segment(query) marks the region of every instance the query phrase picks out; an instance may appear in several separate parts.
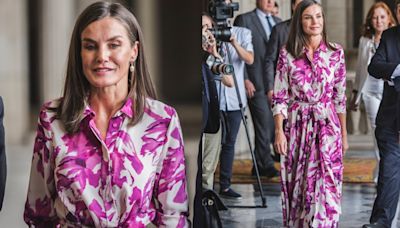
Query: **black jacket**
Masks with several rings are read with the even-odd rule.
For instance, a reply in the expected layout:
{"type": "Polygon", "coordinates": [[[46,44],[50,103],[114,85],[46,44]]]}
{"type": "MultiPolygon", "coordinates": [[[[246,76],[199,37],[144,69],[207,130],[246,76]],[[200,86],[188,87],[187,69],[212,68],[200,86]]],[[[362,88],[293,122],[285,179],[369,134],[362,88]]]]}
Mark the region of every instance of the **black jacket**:
{"type": "Polygon", "coordinates": [[[220,125],[220,119],[219,102],[218,95],[216,87],[215,76],[208,67],[206,63],[202,63],[202,80],[203,86],[202,90],[203,96],[202,95],[203,121],[202,127],[204,133],[214,133],[218,132],[220,125]]]}
{"type": "Polygon", "coordinates": [[[4,195],[5,191],[6,179],[7,169],[6,162],[5,143],[5,134],[3,124],[4,110],[2,98],[0,96],[0,210],[1,210],[3,203],[4,195]]]}
{"type": "MultiPolygon", "coordinates": [[[[398,64],[400,64],[400,26],[396,26],[383,32],[378,49],[372,59],[368,69],[369,74],[374,77],[380,79],[389,80],[398,64]]],[[[390,128],[397,125],[397,130],[400,130],[400,96],[393,86],[389,86],[388,82],[384,82],[384,86],[383,97],[377,114],[376,125],[381,127],[390,128]]]]}
{"type": "Polygon", "coordinates": [[[270,38],[267,44],[265,62],[265,67],[266,75],[268,82],[268,90],[273,90],[274,80],[277,62],[281,48],[286,44],[288,39],[290,27],[291,19],[289,19],[278,24],[274,26],[271,33],[270,38]]]}

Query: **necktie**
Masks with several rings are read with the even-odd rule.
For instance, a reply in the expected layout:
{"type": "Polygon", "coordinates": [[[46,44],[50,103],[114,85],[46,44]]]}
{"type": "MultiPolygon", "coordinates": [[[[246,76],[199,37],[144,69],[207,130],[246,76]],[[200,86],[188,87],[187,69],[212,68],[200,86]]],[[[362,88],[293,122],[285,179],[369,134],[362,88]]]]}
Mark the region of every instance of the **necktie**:
{"type": "Polygon", "coordinates": [[[267,15],[266,17],[269,29],[269,33],[270,32],[272,31],[272,27],[273,27],[270,20],[271,18],[271,16],[267,15]]]}

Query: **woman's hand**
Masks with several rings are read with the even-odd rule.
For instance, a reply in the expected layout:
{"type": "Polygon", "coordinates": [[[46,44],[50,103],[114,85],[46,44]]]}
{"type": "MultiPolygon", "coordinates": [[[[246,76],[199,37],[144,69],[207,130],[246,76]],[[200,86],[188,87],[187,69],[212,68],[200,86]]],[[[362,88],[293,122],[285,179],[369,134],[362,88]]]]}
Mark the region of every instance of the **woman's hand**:
{"type": "Polygon", "coordinates": [[[353,92],[352,97],[349,103],[349,110],[353,111],[357,111],[358,107],[358,103],[357,105],[356,102],[357,95],[358,94],[354,93],[353,92]]]}
{"type": "Polygon", "coordinates": [[[349,148],[347,137],[347,134],[342,134],[342,145],[343,155],[346,153],[349,148]]]}
{"type": "Polygon", "coordinates": [[[285,135],[283,131],[284,130],[277,130],[279,131],[275,131],[275,140],[274,145],[275,149],[279,154],[287,156],[287,140],[285,135]]]}

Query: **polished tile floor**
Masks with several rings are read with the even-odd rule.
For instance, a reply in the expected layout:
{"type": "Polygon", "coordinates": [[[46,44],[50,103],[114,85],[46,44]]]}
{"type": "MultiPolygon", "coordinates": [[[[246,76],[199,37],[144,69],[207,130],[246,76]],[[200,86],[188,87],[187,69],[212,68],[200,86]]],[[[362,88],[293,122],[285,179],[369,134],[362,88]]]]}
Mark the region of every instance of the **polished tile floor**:
{"type": "MultiPolygon", "coordinates": [[[[267,208],[236,208],[246,206],[261,206],[262,203],[257,185],[249,184],[234,184],[231,188],[243,195],[243,199],[239,201],[222,199],[226,205],[237,206],[233,208],[231,207],[226,211],[221,211],[221,215],[224,227],[235,228],[240,228],[244,227],[249,228],[271,228],[282,227],[281,201],[280,198],[280,184],[263,184],[263,191],[267,204],[267,208]]],[[[357,184],[343,183],[342,213],[339,224],[341,228],[360,228],[364,224],[368,223],[373,204],[376,194],[376,189],[374,183],[357,184]]],[[[350,150],[346,153],[345,157],[360,158],[375,158],[375,154],[372,150],[373,146],[371,135],[350,135],[349,140],[350,150]]],[[[400,227],[400,222],[397,215],[396,222],[392,223],[392,228],[400,227]]],[[[217,184],[216,189],[219,189],[217,184]]]]}
{"type": "MultiPolygon", "coordinates": [[[[282,220],[280,194],[280,184],[265,184],[263,187],[263,192],[267,202],[267,208],[230,208],[226,211],[221,211],[221,216],[225,227],[233,228],[252,227],[269,228],[282,227],[282,220]]],[[[340,218],[340,227],[349,228],[360,228],[363,224],[368,223],[375,195],[375,188],[374,184],[344,184],[343,189],[342,210],[342,214],[340,218]]],[[[232,188],[242,194],[243,199],[239,201],[235,200],[229,200],[223,199],[224,203],[231,206],[260,206],[262,205],[259,191],[257,186],[250,184],[237,184],[232,186],[232,188]]]]}

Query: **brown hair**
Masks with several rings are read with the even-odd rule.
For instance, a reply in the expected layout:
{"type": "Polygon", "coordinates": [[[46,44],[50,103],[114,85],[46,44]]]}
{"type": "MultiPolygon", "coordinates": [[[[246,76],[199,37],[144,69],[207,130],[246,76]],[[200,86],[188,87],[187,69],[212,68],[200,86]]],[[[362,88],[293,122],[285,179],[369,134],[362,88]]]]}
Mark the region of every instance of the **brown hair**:
{"type": "Polygon", "coordinates": [[[389,27],[392,27],[396,25],[396,22],[391,11],[387,5],[383,2],[375,2],[370,8],[368,12],[366,17],[365,22],[362,26],[362,36],[370,38],[375,34],[375,30],[372,25],[372,19],[374,12],[377,8],[381,8],[385,10],[388,16],[389,20],[389,27]]]}
{"type": "Polygon", "coordinates": [[[335,50],[337,49],[327,41],[326,28],[325,16],[321,5],[313,0],[302,0],[297,6],[294,13],[291,24],[290,29],[288,40],[286,46],[287,51],[294,57],[297,58],[301,57],[303,48],[305,47],[308,41],[306,35],[303,30],[302,23],[302,15],[305,9],[313,5],[317,5],[321,8],[323,19],[324,19],[323,24],[322,39],[330,50],[335,50]]]}
{"type": "Polygon", "coordinates": [[[79,124],[84,118],[83,111],[84,113],[85,103],[91,87],[83,72],[81,53],[81,35],[84,29],[91,23],[106,17],[111,17],[117,20],[126,28],[132,46],[137,41],[139,42],[138,55],[135,65],[135,72],[128,72],[128,97],[132,99],[133,118],[129,122],[133,125],[140,121],[143,116],[146,103],[146,98],[156,98],[156,94],[149,73],[145,58],[143,42],[144,41],[141,29],[134,15],[126,8],[118,3],[100,2],[96,2],[87,7],[80,15],[77,20],[72,35],[69,50],[66,77],[63,92],[63,97],[60,104],[55,110],[57,113],[57,117],[64,125],[65,129],[69,134],[76,133],[79,129],[79,124]]]}

